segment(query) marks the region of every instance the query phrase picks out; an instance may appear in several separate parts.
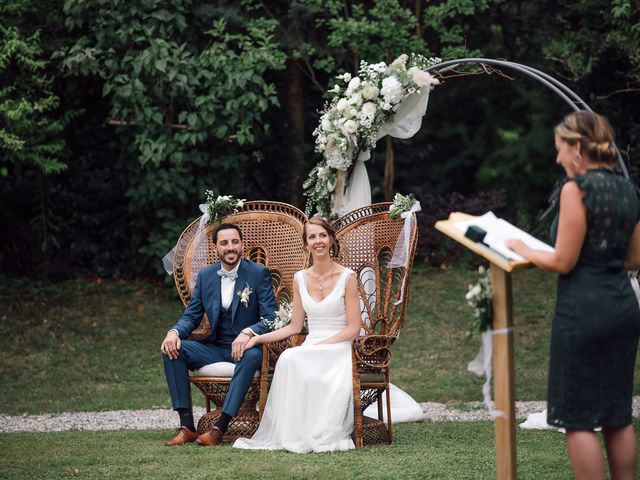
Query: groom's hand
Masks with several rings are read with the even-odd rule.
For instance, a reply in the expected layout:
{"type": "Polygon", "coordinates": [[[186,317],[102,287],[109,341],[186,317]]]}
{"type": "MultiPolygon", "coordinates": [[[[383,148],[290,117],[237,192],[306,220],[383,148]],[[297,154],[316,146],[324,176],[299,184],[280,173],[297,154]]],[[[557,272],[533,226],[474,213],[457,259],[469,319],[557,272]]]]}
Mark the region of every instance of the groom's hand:
{"type": "Polygon", "coordinates": [[[232,358],[236,361],[240,361],[245,351],[247,342],[252,338],[248,334],[240,333],[237,338],[233,341],[232,346],[232,358]]]}
{"type": "Polygon", "coordinates": [[[167,334],[161,345],[161,352],[166,355],[172,360],[178,358],[179,350],[181,343],[180,339],[177,333],[173,329],[167,333],[167,334]]]}

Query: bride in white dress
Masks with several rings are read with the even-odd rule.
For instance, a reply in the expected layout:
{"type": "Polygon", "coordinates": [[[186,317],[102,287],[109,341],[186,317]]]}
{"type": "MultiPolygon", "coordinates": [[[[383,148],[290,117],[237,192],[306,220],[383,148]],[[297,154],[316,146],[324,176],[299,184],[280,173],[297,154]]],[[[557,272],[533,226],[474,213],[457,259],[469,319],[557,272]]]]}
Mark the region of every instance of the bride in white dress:
{"type": "Polygon", "coordinates": [[[333,261],[339,247],[334,232],[324,220],[314,217],[308,221],[303,230],[303,243],[312,256],[313,264],[309,269],[297,272],[294,278],[294,295],[292,317],[289,325],[270,333],[253,337],[245,348],[252,348],[254,344],[281,340],[301,331],[307,313],[309,333],[301,346],[285,350],[277,362],[265,410],[258,429],[251,439],[237,439],[233,447],[249,449],[283,449],[297,453],[334,451],[355,448],[351,436],[353,428],[353,399],[351,341],[360,331],[360,314],[355,273],[333,261]]]}

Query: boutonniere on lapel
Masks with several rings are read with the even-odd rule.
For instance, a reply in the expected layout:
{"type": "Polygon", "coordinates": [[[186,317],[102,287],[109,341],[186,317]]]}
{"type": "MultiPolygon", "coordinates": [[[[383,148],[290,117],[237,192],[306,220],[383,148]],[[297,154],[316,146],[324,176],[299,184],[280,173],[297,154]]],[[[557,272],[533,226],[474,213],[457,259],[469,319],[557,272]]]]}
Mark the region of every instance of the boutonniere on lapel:
{"type": "Polygon", "coordinates": [[[235,293],[240,297],[240,300],[244,306],[244,307],[248,307],[249,299],[250,296],[252,292],[252,290],[248,284],[249,283],[245,282],[245,286],[243,290],[239,290],[235,293]]]}

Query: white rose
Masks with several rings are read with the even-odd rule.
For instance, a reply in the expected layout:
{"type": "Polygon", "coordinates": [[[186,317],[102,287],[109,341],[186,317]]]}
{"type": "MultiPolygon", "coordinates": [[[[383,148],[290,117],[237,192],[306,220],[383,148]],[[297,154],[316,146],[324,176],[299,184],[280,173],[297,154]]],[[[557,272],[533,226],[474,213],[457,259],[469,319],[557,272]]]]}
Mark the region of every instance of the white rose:
{"type": "Polygon", "coordinates": [[[391,76],[386,78],[382,81],[382,89],[379,91],[384,98],[386,103],[398,103],[402,98],[402,85],[395,76],[391,76]]]}
{"type": "Polygon", "coordinates": [[[325,117],[324,116],[321,120],[321,126],[324,131],[327,131],[331,129],[331,123],[329,119],[325,117]]]}
{"type": "Polygon", "coordinates": [[[338,110],[342,110],[348,105],[348,101],[344,98],[341,98],[338,102],[336,106],[336,107],[338,110]]]}
{"type": "Polygon", "coordinates": [[[352,108],[348,110],[348,115],[351,117],[356,117],[358,112],[357,109],[353,108],[352,108]]]}
{"type": "Polygon", "coordinates": [[[353,77],[349,82],[347,90],[350,92],[352,92],[357,89],[360,85],[361,81],[359,77],[353,77]]]}
{"type": "Polygon", "coordinates": [[[376,111],[376,106],[373,102],[367,102],[362,105],[362,111],[363,115],[368,116],[374,116],[376,111]]]}
{"type": "Polygon", "coordinates": [[[361,105],[363,101],[363,97],[361,93],[355,93],[349,98],[348,103],[352,105],[356,105],[359,106],[361,105]]]}
{"type": "Polygon", "coordinates": [[[358,125],[356,121],[352,120],[347,120],[344,124],[342,128],[345,133],[348,134],[352,134],[356,132],[358,125]]]}
{"type": "Polygon", "coordinates": [[[423,71],[416,67],[412,67],[407,71],[414,82],[419,87],[424,87],[439,84],[439,81],[433,77],[430,73],[423,71]]]}

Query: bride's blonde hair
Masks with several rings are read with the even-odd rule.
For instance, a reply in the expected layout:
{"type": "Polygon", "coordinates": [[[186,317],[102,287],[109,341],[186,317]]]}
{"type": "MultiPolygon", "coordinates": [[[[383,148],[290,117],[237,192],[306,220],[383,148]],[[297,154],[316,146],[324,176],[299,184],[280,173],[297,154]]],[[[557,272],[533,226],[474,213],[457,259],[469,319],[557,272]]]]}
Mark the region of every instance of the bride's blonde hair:
{"type": "Polygon", "coordinates": [[[323,218],[319,217],[312,217],[304,224],[303,229],[302,235],[303,245],[307,248],[307,225],[311,224],[320,226],[325,229],[331,239],[330,254],[334,258],[338,256],[340,249],[339,243],[336,237],[335,231],[323,218]]]}

